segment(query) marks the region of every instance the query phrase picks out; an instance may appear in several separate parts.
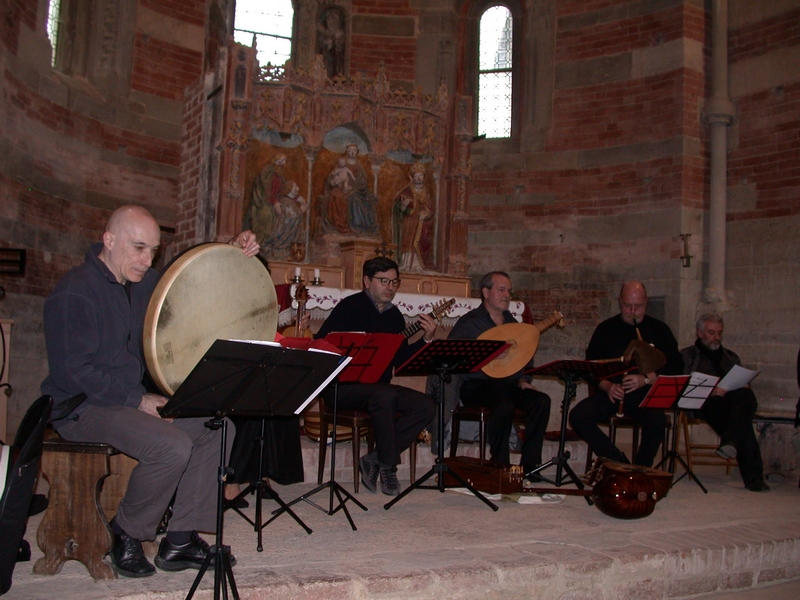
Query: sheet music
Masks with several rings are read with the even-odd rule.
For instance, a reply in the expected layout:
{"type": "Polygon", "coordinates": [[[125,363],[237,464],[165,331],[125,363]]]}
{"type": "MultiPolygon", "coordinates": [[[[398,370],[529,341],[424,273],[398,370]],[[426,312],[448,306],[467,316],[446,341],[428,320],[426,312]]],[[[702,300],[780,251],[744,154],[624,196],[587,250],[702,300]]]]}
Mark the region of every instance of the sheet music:
{"type": "Polygon", "coordinates": [[[734,365],[734,366],[717,385],[721,388],[730,391],[739,389],[750,383],[760,372],[758,371],[747,369],[738,365],[734,365]]]}
{"type": "MultiPolygon", "coordinates": [[[[323,389],[327,387],[340,372],[345,368],[352,358],[348,356],[344,356],[334,372],[330,374],[330,375],[294,412],[299,415],[322,391],[323,389]]],[[[316,350],[319,352],[324,352],[330,354],[334,354],[323,350],[316,350]]]]}
{"type": "MultiPolygon", "coordinates": [[[[342,358],[335,371],[329,375],[329,376],[294,412],[299,415],[333,380],[347,365],[353,359],[347,356],[342,358]]],[[[283,348],[288,351],[315,352],[333,355],[339,355],[337,353],[318,348],[310,347],[305,350],[300,350],[284,346],[278,342],[257,340],[248,340],[232,339],[227,341],[255,344],[283,348]]]]}
{"type": "Polygon", "coordinates": [[[684,409],[700,409],[713,390],[719,380],[718,377],[697,372],[692,372],[690,378],[682,395],[678,402],[678,407],[684,409]]]}

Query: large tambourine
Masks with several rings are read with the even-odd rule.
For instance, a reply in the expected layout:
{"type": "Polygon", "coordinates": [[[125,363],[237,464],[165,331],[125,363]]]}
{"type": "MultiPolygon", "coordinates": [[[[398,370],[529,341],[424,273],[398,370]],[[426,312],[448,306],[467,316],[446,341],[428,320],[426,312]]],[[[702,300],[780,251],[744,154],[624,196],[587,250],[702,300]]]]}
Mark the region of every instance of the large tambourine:
{"type": "Polygon", "coordinates": [[[165,395],[172,396],[216,339],[233,339],[273,341],[277,330],[278,306],[274,285],[265,264],[256,257],[246,257],[240,248],[229,244],[209,243],[194,247],[181,254],[167,267],[153,293],[146,313],[143,338],[145,360],[152,379],[165,395]]]}

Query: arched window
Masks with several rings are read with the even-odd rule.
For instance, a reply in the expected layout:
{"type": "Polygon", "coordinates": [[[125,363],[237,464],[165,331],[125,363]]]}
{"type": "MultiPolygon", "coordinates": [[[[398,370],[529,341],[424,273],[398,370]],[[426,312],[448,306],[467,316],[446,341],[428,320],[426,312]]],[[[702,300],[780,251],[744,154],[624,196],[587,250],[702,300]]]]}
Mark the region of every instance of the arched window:
{"type": "Polygon", "coordinates": [[[511,136],[512,120],[513,62],[512,58],[513,42],[513,18],[510,10],[506,6],[498,5],[489,8],[482,13],[479,19],[477,108],[478,116],[478,134],[491,138],[507,138],[511,136]]]}
{"type": "Polygon", "coordinates": [[[52,49],[51,62],[51,66],[56,66],[56,57],[58,46],[58,37],[61,24],[60,20],[61,0],[50,0],[48,8],[47,31],[48,38],[50,39],[52,49]]]}
{"type": "Polygon", "coordinates": [[[274,66],[281,66],[291,57],[292,49],[293,13],[292,0],[236,0],[236,5],[234,27],[234,38],[236,42],[246,45],[252,45],[255,39],[257,50],[257,58],[261,66],[266,66],[269,62],[274,66]]]}

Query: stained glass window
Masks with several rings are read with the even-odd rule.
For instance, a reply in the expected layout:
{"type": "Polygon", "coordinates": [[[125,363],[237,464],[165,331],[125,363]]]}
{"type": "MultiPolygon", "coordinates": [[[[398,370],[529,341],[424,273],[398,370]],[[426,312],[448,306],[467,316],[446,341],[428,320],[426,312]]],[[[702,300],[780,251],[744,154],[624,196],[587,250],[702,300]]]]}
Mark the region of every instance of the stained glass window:
{"type": "Polygon", "coordinates": [[[511,137],[512,94],[512,40],[513,26],[511,12],[505,6],[495,6],[486,10],[480,18],[479,35],[478,94],[478,134],[491,138],[511,137]]]}
{"type": "Polygon", "coordinates": [[[291,57],[293,20],[293,10],[291,0],[236,0],[236,6],[234,32],[234,38],[236,42],[250,46],[255,41],[257,49],[257,58],[261,66],[266,66],[268,62],[275,66],[281,66],[291,57]]]}

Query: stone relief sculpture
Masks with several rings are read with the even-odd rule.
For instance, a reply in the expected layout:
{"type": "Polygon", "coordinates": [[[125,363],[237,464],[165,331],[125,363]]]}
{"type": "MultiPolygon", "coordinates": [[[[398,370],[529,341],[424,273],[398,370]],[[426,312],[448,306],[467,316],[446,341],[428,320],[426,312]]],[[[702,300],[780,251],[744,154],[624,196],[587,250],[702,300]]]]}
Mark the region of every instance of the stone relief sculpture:
{"type": "Polygon", "coordinates": [[[393,222],[393,241],[398,247],[399,265],[402,271],[417,271],[434,268],[432,258],[433,208],[433,199],[425,184],[425,166],[416,162],[410,169],[411,181],[396,194],[392,212],[393,222]]]}
{"type": "Polygon", "coordinates": [[[317,25],[317,39],[316,52],[323,57],[326,74],[330,79],[340,75],[344,75],[345,53],[345,47],[344,12],[340,7],[332,6],[321,12],[317,25]]]}

